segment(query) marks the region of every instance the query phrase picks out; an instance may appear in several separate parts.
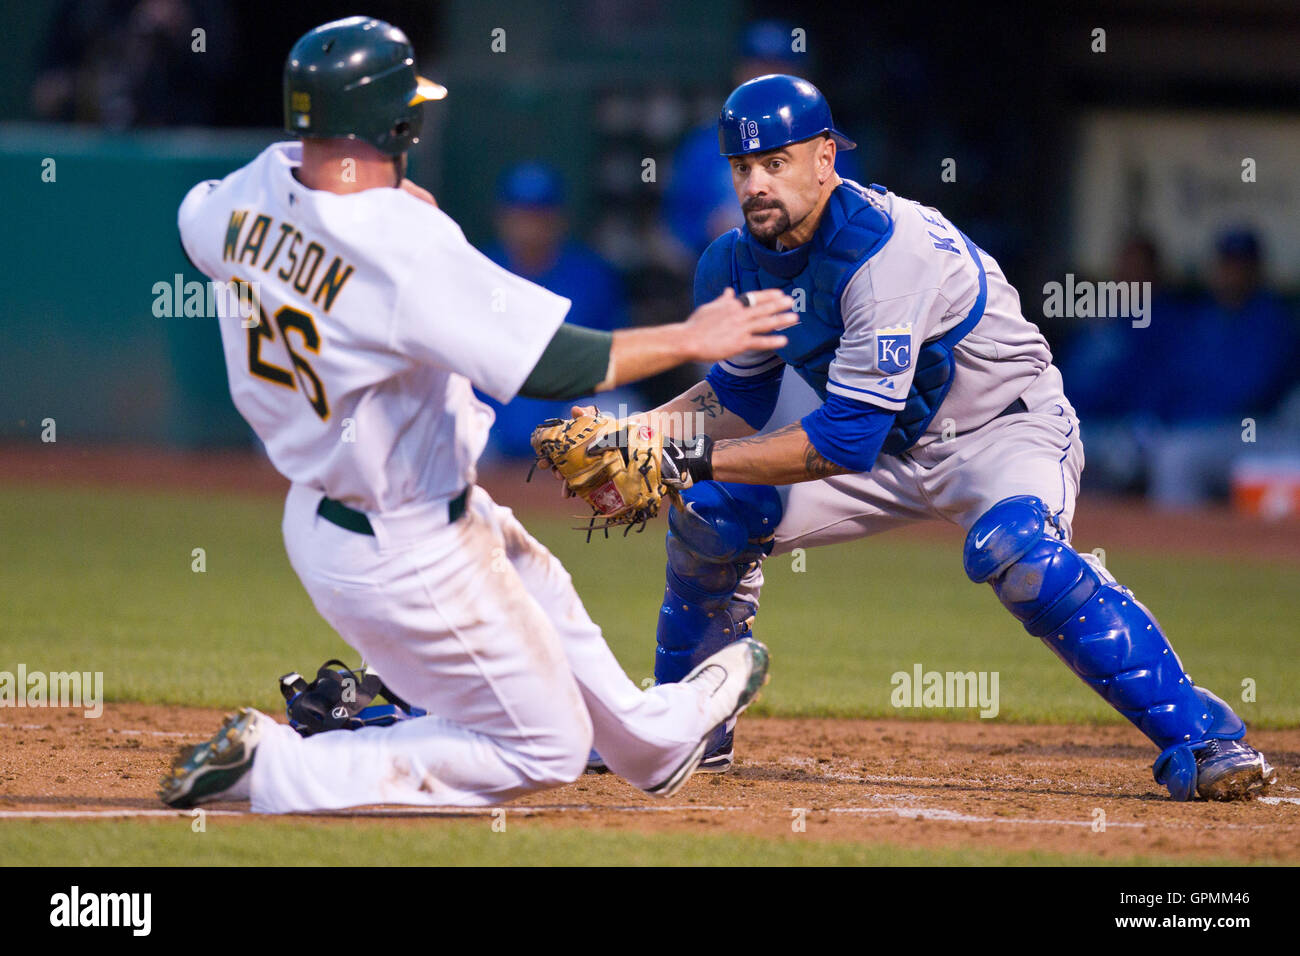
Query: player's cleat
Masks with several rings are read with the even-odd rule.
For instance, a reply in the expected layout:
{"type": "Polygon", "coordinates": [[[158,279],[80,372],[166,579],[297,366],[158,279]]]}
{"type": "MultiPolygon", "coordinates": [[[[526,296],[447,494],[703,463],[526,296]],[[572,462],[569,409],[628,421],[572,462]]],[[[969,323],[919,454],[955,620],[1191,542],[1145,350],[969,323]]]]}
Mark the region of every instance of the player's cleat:
{"type": "Polygon", "coordinates": [[[1277,780],[1276,770],[1268,764],[1263,754],[1240,741],[1213,739],[1195,753],[1197,768],[1197,792],[1203,799],[1226,801],[1240,799],[1252,799],[1277,780]]]}
{"type": "Polygon", "coordinates": [[[222,799],[247,799],[246,773],[251,770],[266,718],[251,708],[244,708],[227,717],[221,728],[210,740],[184,750],[175,758],[171,771],[163,778],[159,795],[163,802],[175,808],[187,809],[201,803],[222,799]]]}
{"type": "Polygon", "coordinates": [[[709,741],[710,745],[703,756],[697,769],[697,773],[719,774],[729,772],[734,766],[734,746],[736,721],[734,719],[714,732],[709,741]]]}
{"type": "Polygon", "coordinates": [[[753,702],[768,679],[769,653],[765,645],[751,638],[746,638],[729,645],[705,660],[682,680],[683,684],[695,684],[706,690],[711,723],[715,729],[702,739],[689,756],[662,783],[646,789],[646,793],[665,798],[670,797],[680,790],[698,768],[702,757],[709,746],[715,732],[737,717],[753,702]]]}

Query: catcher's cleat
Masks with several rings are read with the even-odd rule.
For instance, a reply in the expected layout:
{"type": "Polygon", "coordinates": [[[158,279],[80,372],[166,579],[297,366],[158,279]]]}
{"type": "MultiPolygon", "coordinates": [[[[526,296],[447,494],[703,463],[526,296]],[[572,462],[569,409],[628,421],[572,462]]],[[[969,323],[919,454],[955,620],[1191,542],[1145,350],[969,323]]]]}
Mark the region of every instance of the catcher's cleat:
{"type": "Polygon", "coordinates": [[[247,799],[247,786],[243,787],[244,793],[231,793],[251,768],[262,733],[264,717],[252,708],[245,708],[227,717],[219,731],[209,741],[185,749],[175,758],[171,770],[162,780],[159,796],[165,804],[185,810],[198,804],[220,799],[247,799]]]}
{"type": "Polygon", "coordinates": [[[1203,799],[1224,801],[1253,799],[1277,781],[1276,770],[1268,764],[1263,754],[1240,741],[1214,739],[1196,751],[1197,775],[1197,792],[1203,799]]]}
{"type": "Polygon", "coordinates": [[[699,768],[701,759],[717,731],[739,716],[756,698],[768,679],[769,653],[765,645],[751,638],[746,638],[728,645],[707,659],[683,679],[682,684],[696,684],[707,692],[706,704],[713,728],[669,777],[660,784],[646,789],[646,793],[665,798],[673,796],[699,768]]]}
{"type": "Polygon", "coordinates": [[[696,773],[720,774],[729,772],[734,766],[734,757],[735,721],[733,720],[714,732],[709,741],[711,745],[706,751],[701,759],[696,773]]]}

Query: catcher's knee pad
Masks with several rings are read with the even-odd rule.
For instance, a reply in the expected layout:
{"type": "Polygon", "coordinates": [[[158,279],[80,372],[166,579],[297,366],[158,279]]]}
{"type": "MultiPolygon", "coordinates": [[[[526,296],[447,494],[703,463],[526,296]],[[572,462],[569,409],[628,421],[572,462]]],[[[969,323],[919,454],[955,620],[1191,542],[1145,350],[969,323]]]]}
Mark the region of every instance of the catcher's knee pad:
{"type": "Polygon", "coordinates": [[[1045,503],[1033,496],[1014,496],[998,502],[976,522],[967,535],[964,552],[965,571],[974,582],[989,582],[1000,599],[1030,634],[1040,638],[1073,671],[1163,750],[1154,767],[1156,779],[1167,787],[1176,799],[1189,800],[1195,792],[1196,773],[1194,751],[1210,739],[1237,739],[1245,734],[1245,726],[1224,702],[1205,689],[1194,686],[1154,618],[1129,590],[1106,578],[1053,531],[1052,516],[1045,503]]]}
{"type": "Polygon", "coordinates": [[[773,487],[765,486],[703,482],[683,494],[685,509],[672,508],[668,517],[666,591],[658,622],[655,676],[659,683],[677,682],[706,657],[748,632],[753,605],[733,598],[741,577],[772,550],[774,532],[782,513],[781,501],[773,487]]]}

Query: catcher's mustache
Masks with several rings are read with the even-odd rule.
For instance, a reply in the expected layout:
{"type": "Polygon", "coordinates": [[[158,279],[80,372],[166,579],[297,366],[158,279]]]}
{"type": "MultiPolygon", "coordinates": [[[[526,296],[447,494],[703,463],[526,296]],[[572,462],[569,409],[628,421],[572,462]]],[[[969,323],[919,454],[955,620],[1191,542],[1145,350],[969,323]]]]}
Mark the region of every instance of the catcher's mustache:
{"type": "Polygon", "coordinates": [[[746,213],[768,209],[784,209],[780,201],[774,200],[753,199],[745,201],[742,205],[742,211],[746,213]]]}

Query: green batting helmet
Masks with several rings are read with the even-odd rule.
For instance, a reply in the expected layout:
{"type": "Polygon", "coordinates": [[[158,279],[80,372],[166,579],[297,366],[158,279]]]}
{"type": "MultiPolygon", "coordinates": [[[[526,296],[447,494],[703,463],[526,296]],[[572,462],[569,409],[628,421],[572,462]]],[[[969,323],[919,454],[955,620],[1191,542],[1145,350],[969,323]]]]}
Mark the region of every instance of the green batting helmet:
{"type": "Polygon", "coordinates": [[[309,31],[295,43],[288,56],[283,75],[285,130],[298,136],[314,138],[349,138],[366,142],[388,155],[399,155],[418,142],[422,124],[421,103],[445,97],[445,87],[416,75],[412,45],[401,30],[381,20],[357,16],[330,22],[309,31]]]}

